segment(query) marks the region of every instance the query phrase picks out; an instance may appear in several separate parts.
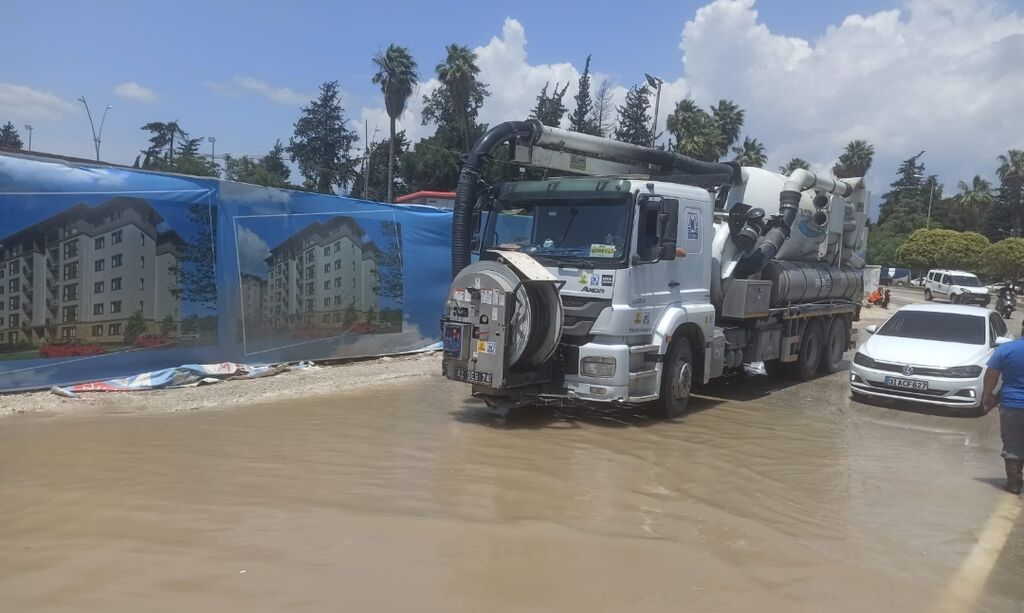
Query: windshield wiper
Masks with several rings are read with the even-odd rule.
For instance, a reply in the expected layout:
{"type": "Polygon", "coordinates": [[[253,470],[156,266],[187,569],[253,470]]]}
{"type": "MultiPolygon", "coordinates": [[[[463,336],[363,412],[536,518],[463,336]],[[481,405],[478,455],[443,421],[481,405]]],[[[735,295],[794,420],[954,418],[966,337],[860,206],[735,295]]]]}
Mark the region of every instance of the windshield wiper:
{"type": "Polygon", "coordinates": [[[591,269],[595,268],[595,264],[580,256],[569,254],[561,254],[557,255],[547,254],[530,254],[539,261],[547,260],[552,265],[562,265],[568,262],[576,263],[577,267],[591,269]]]}

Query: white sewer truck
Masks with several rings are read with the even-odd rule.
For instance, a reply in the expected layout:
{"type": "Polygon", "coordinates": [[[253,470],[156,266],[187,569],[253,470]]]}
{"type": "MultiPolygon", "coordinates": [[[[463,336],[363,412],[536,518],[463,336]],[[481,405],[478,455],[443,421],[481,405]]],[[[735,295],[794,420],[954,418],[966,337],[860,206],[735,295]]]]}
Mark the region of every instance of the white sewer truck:
{"type": "Polygon", "coordinates": [[[839,370],[844,352],[855,342],[851,324],[858,319],[862,293],[868,195],[860,178],[836,179],[800,169],[786,176],[762,169],[699,161],[674,153],[567,131],[528,121],[503,123],[489,130],[472,149],[461,170],[453,216],[452,251],[453,278],[441,322],[444,376],[472,385],[472,393],[494,407],[573,402],[647,405],[656,415],[670,419],[684,413],[692,387],[740,368],[744,363],[763,362],[769,373],[805,379],[839,370]],[[484,186],[479,177],[480,165],[499,147],[508,147],[515,162],[573,176],[484,186]]]}

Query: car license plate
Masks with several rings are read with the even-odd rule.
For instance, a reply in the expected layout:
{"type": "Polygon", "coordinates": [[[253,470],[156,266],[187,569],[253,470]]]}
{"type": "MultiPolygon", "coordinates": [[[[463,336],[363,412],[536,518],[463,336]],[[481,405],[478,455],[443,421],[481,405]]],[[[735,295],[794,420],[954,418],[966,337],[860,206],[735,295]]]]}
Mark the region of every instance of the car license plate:
{"type": "Polygon", "coordinates": [[[928,382],[926,381],[914,380],[887,376],[884,380],[885,385],[888,386],[898,388],[916,390],[928,390],[928,382]]]}
{"type": "Polygon", "coordinates": [[[487,373],[465,369],[465,368],[456,367],[454,370],[454,378],[463,381],[473,383],[488,384],[488,385],[492,383],[492,377],[491,373],[487,373]]]}

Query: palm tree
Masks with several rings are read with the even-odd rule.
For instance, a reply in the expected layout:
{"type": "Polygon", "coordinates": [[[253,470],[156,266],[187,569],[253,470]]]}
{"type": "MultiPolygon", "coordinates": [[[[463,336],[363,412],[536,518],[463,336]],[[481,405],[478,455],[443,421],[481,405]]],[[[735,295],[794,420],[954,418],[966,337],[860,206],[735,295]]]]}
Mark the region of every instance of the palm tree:
{"type": "Polygon", "coordinates": [[[1012,178],[1018,178],[1024,176],[1024,150],[1011,149],[1004,155],[998,155],[999,166],[997,169],[997,174],[1002,182],[1012,178]]]}
{"type": "Polygon", "coordinates": [[[755,138],[745,137],[743,142],[739,145],[733,147],[731,151],[737,155],[734,161],[743,166],[762,168],[767,161],[765,145],[755,138]]]}
{"type": "Polygon", "coordinates": [[[445,62],[436,65],[436,72],[439,80],[447,89],[454,108],[462,121],[465,151],[469,152],[470,144],[469,106],[474,84],[480,71],[476,63],[475,53],[466,46],[451,44],[446,47],[447,55],[445,62]]]}
{"type": "Polygon", "coordinates": [[[719,149],[722,138],[720,131],[711,115],[701,108],[692,99],[688,98],[677,103],[676,107],[666,120],[666,126],[669,133],[675,137],[676,143],[675,147],[678,152],[700,160],[709,161],[717,161],[720,155],[719,149]]]}
{"type": "Polygon", "coordinates": [[[405,110],[408,100],[418,82],[417,65],[407,48],[391,44],[384,53],[378,52],[372,59],[378,70],[372,79],[372,83],[380,85],[385,101],[386,110],[390,120],[390,136],[388,148],[387,202],[393,202],[393,194],[396,122],[405,110]]]}
{"type": "Polygon", "coordinates": [[[805,160],[798,157],[793,158],[784,166],[779,166],[779,172],[787,176],[797,169],[801,169],[810,170],[810,164],[805,160]]]}
{"type": "Polygon", "coordinates": [[[957,197],[961,206],[960,214],[963,218],[965,229],[974,230],[981,228],[981,223],[986,217],[990,208],[994,201],[993,191],[990,182],[975,174],[970,185],[962,180],[957,183],[960,193],[957,197]]]}
{"type": "Polygon", "coordinates": [[[721,140],[718,145],[719,157],[726,155],[731,147],[738,139],[745,119],[745,113],[737,104],[730,100],[722,99],[715,106],[711,107],[711,115],[720,133],[721,140]]]}
{"type": "Polygon", "coordinates": [[[832,168],[832,174],[839,178],[865,177],[873,161],[874,147],[865,140],[857,139],[848,143],[836,163],[832,168]]]}

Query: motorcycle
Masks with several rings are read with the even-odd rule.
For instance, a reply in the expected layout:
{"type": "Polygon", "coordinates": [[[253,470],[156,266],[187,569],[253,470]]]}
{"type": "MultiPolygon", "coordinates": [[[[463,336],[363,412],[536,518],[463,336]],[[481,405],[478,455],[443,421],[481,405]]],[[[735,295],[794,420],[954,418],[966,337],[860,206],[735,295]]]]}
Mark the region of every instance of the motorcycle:
{"type": "Polygon", "coordinates": [[[1016,296],[1011,292],[1000,292],[997,299],[996,306],[996,311],[1005,319],[1010,319],[1013,312],[1016,306],[1016,296]]]}

